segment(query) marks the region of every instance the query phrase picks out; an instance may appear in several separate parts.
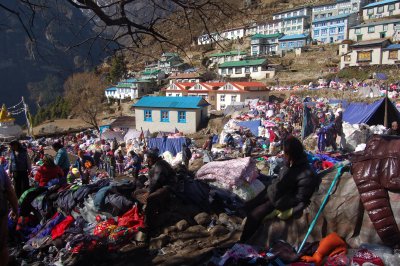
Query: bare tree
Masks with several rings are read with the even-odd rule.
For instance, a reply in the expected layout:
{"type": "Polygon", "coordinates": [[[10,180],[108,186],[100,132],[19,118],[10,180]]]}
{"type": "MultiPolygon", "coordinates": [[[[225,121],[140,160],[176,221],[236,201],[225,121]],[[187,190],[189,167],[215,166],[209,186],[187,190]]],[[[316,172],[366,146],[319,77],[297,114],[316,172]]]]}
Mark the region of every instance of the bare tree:
{"type": "MultiPolygon", "coordinates": [[[[231,22],[234,14],[238,12],[241,0],[64,0],[87,15],[87,24],[76,26],[84,27],[90,24],[95,25],[97,34],[70,46],[73,47],[78,46],[84,43],[92,43],[96,40],[100,39],[107,42],[117,44],[119,49],[131,49],[145,46],[155,42],[179,49],[183,48],[180,43],[176,43],[174,34],[166,30],[166,25],[174,26],[180,29],[183,36],[191,42],[197,34],[214,32],[231,22]]],[[[15,0],[16,4],[11,7],[0,3],[0,8],[17,17],[32,42],[36,39],[31,28],[35,26],[35,16],[44,10],[55,8],[46,0],[15,0]]]]}
{"type": "Polygon", "coordinates": [[[97,130],[99,130],[99,117],[107,107],[104,103],[105,99],[104,91],[105,85],[99,76],[92,72],[83,72],[74,74],[67,79],[64,85],[65,96],[71,107],[72,114],[80,118],[85,122],[92,126],[97,130]]]}

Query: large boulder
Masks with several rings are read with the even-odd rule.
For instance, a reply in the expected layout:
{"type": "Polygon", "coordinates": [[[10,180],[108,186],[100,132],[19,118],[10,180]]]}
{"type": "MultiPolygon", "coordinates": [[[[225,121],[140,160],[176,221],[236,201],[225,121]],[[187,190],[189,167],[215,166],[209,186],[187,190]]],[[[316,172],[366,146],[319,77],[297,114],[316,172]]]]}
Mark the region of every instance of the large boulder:
{"type": "MultiPolygon", "coordinates": [[[[309,241],[317,241],[332,232],[335,232],[343,238],[351,247],[356,248],[363,243],[369,243],[382,244],[382,243],[360,201],[360,196],[352,176],[346,172],[340,179],[333,191],[327,204],[320,216],[308,240],[309,241]]],[[[263,246],[272,244],[276,240],[282,239],[294,245],[299,245],[302,241],[323,200],[336,173],[335,170],[323,177],[319,190],[312,197],[310,206],[306,209],[301,217],[297,219],[290,219],[286,221],[282,221],[278,219],[268,220],[258,229],[250,243],[253,244],[263,246]]],[[[394,214],[400,212],[400,194],[396,193],[389,193],[394,214]]]]}

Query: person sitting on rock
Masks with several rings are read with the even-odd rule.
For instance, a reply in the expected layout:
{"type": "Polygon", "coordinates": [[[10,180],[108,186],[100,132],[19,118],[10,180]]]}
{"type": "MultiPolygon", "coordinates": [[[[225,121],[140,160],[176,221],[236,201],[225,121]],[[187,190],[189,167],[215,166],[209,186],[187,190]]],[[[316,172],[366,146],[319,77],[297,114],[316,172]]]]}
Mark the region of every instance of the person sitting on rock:
{"type": "Polygon", "coordinates": [[[163,222],[160,217],[160,214],[165,212],[168,208],[168,204],[170,197],[171,191],[175,190],[177,185],[176,174],[171,165],[160,157],[156,149],[147,150],[146,157],[147,155],[147,164],[150,169],[148,173],[148,188],[145,190],[138,190],[135,192],[135,196],[139,202],[145,205],[145,223],[150,236],[163,222]]]}
{"type": "Polygon", "coordinates": [[[277,217],[284,220],[294,216],[301,215],[302,211],[310,202],[310,198],[317,189],[319,185],[319,181],[307,160],[307,157],[302,144],[297,138],[290,136],[283,143],[283,148],[286,165],[280,170],[279,175],[266,190],[253,200],[247,203],[246,209],[247,210],[247,218],[240,241],[245,242],[251,238],[261,224],[264,218],[272,218],[277,217]]]}

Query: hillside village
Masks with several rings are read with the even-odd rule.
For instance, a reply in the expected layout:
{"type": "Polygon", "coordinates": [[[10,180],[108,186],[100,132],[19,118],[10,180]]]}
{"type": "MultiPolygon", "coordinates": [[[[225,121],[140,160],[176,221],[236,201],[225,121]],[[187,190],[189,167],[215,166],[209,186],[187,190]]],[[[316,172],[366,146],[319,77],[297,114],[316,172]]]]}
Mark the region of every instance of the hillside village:
{"type": "MultiPolygon", "coordinates": [[[[180,95],[196,95],[187,91],[190,87],[195,90],[192,83],[207,82],[211,81],[220,85],[224,82],[246,82],[259,81],[268,84],[279,84],[279,80],[284,73],[291,70],[290,64],[303,58],[324,53],[325,74],[317,71],[309,71],[310,78],[324,77],[328,74],[333,75],[343,69],[362,66],[395,66],[400,62],[398,52],[400,46],[395,43],[399,41],[400,17],[400,1],[390,0],[379,1],[357,0],[337,0],[332,2],[318,5],[303,6],[274,13],[269,20],[228,29],[222,29],[218,32],[208,33],[198,36],[193,45],[201,48],[215,44],[221,47],[237,48],[233,50],[214,50],[210,53],[205,53],[201,59],[195,60],[186,60],[185,56],[174,52],[166,52],[160,55],[160,59],[153,62],[147,62],[144,69],[139,72],[130,71],[129,78],[106,90],[106,98],[124,99],[126,98],[135,99],[147,94],[156,87],[161,89],[168,96],[177,96],[176,91],[181,87],[185,87],[180,95]],[[173,83],[187,83],[182,85],[177,85],[173,83]],[[330,52],[326,58],[326,50],[330,52]],[[248,45],[248,50],[243,48],[248,45]]],[[[215,89],[222,86],[211,86],[215,89]]]]}

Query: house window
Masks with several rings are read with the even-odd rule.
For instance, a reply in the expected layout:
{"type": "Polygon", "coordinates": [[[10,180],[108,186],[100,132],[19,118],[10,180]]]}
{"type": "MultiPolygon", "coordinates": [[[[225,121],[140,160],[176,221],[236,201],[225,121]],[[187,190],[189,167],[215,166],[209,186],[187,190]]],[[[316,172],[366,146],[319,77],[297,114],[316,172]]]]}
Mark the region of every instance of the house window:
{"type": "Polygon", "coordinates": [[[161,122],[169,122],[169,111],[165,111],[161,110],[161,116],[160,114],[161,120],[161,122]]]}
{"type": "Polygon", "coordinates": [[[221,73],[223,75],[227,74],[226,73],[226,69],[224,68],[222,68],[221,73]]]}
{"type": "Polygon", "coordinates": [[[372,51],[360,51],[359,53],[358,51],[357,57],[357,61],[360,62],[368,62],[372,61],[372,51]]]}
{"type": "Polygon", "coordinates": [[[281,48],[286,48],[286,43],[281,43],[281,48]]]}
{"type": "Polygon", "coordinates": [[[336,28],[330,28],[330,34],[335,34],[336,32],[336,28]]]}
{"type": "Polygon", "coordinates": [[[250,73],[250,67],[245,67],[245,73],[250,73]]]}
{"type": "Polygon", "coordinates": [[[178,111],[178,123],[186,123],[186,111],[178,111]]]}
{"type": "Polygon", "coordinates": [[[338,31],[339,33],[343,33],[344,31],[344,27],[342,26],[340,27],[338,27],[338,31]]]}
{"type": "Polygon", "coordinates": [[[253,72],[258,72],[258,66],[253,66],[253,72]]]}
{"type": "Polygon", "coordinates": [[[370,9],[368,9],[367,13],[368,11],[368,15],[373,15],[374,13],[374,9],[372,8],[370,9]]]}
{"type": "Polygon", "coordinates": [[[383,31],[387,31],[388,29],[388,25],[383,25],[383,31]]]}
{"type": "Polygon", "coordinates": [[[236,97],[236,95],[232,95],[231,98],[231,102],[236,102],[237,95],[236,97]]]}
{"type": "Polygon", "coordinates": [[[362,29],[359,28],[355,29],[355,34],[361,34],[361,30],[362,29]]]}
{"type": "Polygon", "coordinates": [[[368,33],[374,33],[375,31],[375,26],[369,26],[368,29],[368,33]]]}
{"type": "Polygon", "coordinates": [[[174,95],[171,93],[169,93],[168,96],[171,97],[174,95]]]}
{"type": "Polygon", "coordinates": [[[150,110],[144,110],[144,121],[151,122],[152,122],[152,111],[150,110]]]}
{"type": "Polygon", "coordinates": [[[346,55],[344,58],[344,59],[346,62],[350,62],[351,60],[351,55],[346,55]]]}
{"type": "Polygon", "coordinates": [[[220,100],[221,102],[225,102],[225,95],[220,95],[220,100]]]}
{"type": "Polygon", "coordinates": [[[384,6],[381,6],[377,8],[377,13],[380,14],[384,12],[384,6]]]}
{"type": "Polygon", "coordinates": [[[389,59],[397,60],[398,58],[398,50],[391,50],[393,51],[389,51],[389,59]]]}
{"type": "Polygon", "coordinates": [[[221,110],[224,110],[226,106],[223,104],[221,104],[220,107],[221,110]]]}
{"type": "Polygon", "coordinates": [[[242,74],[242,68],[235,68],[235,74],[242,74]]]}
{"type": "Polygon", "coordinates": [[[395,4],[392,4],[388,5],[388,11],[392,11],[395,10],[395,4]]]}
{"type": "Polygon", "coordinates": [[[364,35],[357,35],[357,42],[362,41],[362,36],[364,35]]]}
{"type": "Polygon", "coordinates": [[[321,35],[325,36],[326,34],[327,36],[327,29],[322,29],[321,31],[321,35]]]}
{"type": "Polygon", "coordinates": [[[314,36],[319,36],[319,32],[321,31],[317,30],[314,30],[314,36]]]}
{"type": "Polygon", "coordinates": [[[228,74],[233,74],[233,68],[229,68],[228,70],[228,74]]]}

